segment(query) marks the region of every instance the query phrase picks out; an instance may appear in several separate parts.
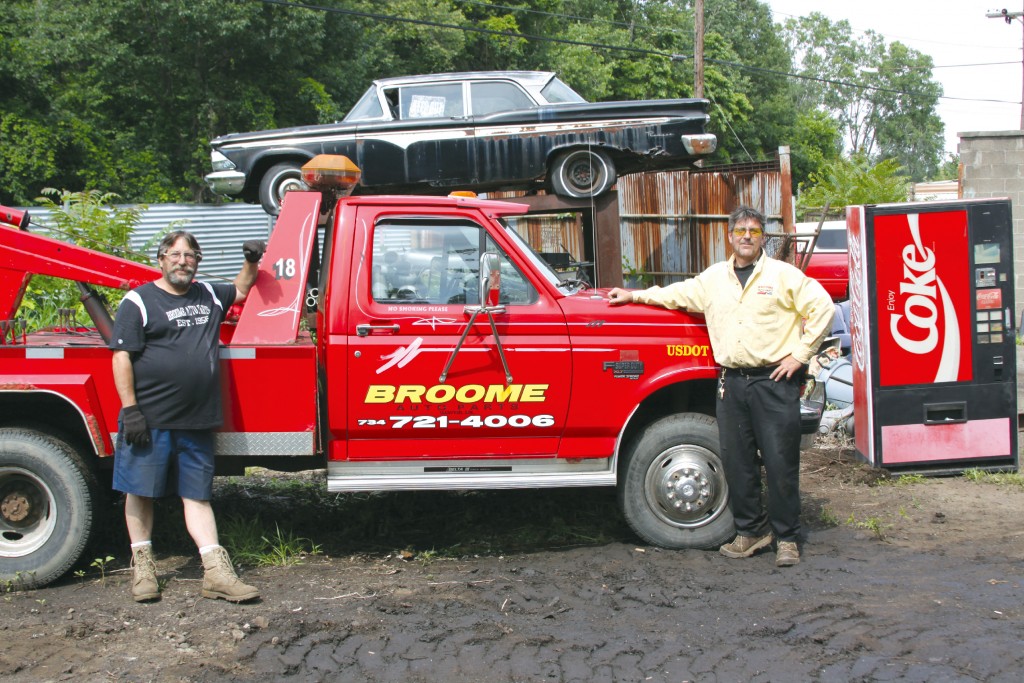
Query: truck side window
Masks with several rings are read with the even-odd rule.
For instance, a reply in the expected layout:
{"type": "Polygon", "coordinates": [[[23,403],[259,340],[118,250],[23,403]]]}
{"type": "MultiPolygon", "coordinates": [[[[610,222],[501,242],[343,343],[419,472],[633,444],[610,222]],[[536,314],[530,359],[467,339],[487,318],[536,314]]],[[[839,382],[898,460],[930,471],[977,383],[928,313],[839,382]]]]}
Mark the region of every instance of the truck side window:
{"type": "Polygon", "coordinates": [[[470,222],[389,219],[378,223],[374,228],[371,262],[371,293],[374,301],[389,304],[473,305],[478,303],[478,282],[481,247],[500,255],[502,275],[501,304],[528,304],[537,300],[537,292],[528,281],[478,224],[470,222]]]}

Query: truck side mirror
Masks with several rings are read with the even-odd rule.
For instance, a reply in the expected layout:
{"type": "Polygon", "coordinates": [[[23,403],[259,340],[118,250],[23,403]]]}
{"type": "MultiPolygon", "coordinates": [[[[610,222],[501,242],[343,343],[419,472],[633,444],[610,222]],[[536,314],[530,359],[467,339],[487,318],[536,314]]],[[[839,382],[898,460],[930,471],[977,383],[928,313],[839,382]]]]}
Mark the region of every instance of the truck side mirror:
{"type": "Polygon", "coordinates": [[[491,252],[484,252],[481,256],[480,263],[479,286],[479,299],[483,307],[493,309],[499,307],[501,283],[500,259],[497,253],[491,252]]]}

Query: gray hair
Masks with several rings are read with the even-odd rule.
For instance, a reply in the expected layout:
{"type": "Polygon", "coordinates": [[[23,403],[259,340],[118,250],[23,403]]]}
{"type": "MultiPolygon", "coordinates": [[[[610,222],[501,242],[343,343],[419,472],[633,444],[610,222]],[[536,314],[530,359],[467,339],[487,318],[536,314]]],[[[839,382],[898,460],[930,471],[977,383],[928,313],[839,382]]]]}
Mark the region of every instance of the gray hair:
{"type": "Polygon", "coordinates": [[[196,238],[192,233],[182,230],[176,230],[165,235],[159,244],[157,251],[157,259],[163,257],[166,252],[173,247],[176,242],[181,238],[185,238],[189,246],[197,255],[197,263],[202,257],[201,249],[196,238]]]}

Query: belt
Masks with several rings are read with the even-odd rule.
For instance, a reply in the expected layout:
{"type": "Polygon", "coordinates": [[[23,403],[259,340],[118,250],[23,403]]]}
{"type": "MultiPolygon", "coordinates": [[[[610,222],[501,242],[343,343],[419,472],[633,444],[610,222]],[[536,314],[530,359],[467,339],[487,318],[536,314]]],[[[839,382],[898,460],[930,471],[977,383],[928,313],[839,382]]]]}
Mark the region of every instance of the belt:
{"type": "Polygon", "coordinates": [[[723,367],[726,376],[761,377],[770,375],[775,369],[779,367],[777,363],[773,365],[748,368],[733,368],[723,367]]]}

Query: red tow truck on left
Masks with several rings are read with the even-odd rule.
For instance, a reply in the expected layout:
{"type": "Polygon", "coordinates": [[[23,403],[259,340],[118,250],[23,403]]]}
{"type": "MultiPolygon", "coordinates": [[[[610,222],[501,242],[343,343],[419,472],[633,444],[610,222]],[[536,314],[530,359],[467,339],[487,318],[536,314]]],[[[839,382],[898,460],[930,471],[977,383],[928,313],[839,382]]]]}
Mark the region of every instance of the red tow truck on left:
{"type": "MultiPolygon", "coordinates": [[[[280,470],[326,468],[329,492],[617,486],[623,517],[641,540],[667,548],[714,548],[734,534],[714,415],[717,372],[704,317],[650,306],[609,306],[606,292],[552,270],[505,219],[526,214],[527,205],[465,197],[345,196],[359,172],[345,157],[317,157],[303,167],[304,180],[315,190],[287,193],[249,297],[220,327],[224,426],[214,435],[218,474],[231,474],[256,464],[280,470]]],[[[100,474],[112,463],[119,408],[106,341],[111,325],[108,307],[90,288],[100,285],[125,291],[159,276],[158,270],[28,232],[24,218],[9,212],[0,227],[0,321],[13,320],[32,273],[77,281],[95,328],[27,331],[5,327],[0,353],[0,579],[40,586],[61,576],[81,557],[92,533],[100,474]]],[[[821,399],[803,406],[803,433],[816,431],[823,405],[821,399]]]]}

